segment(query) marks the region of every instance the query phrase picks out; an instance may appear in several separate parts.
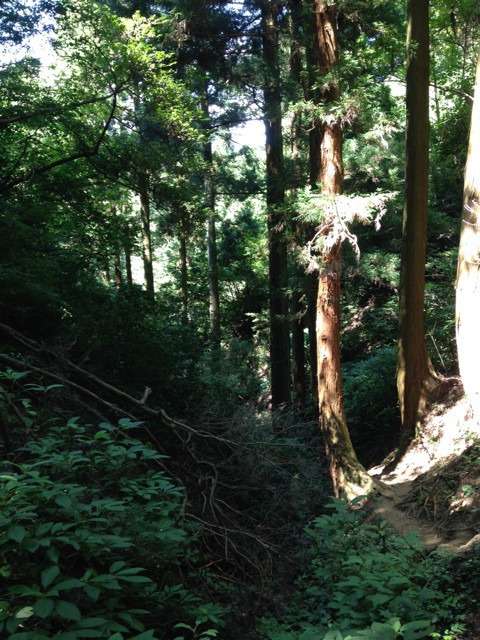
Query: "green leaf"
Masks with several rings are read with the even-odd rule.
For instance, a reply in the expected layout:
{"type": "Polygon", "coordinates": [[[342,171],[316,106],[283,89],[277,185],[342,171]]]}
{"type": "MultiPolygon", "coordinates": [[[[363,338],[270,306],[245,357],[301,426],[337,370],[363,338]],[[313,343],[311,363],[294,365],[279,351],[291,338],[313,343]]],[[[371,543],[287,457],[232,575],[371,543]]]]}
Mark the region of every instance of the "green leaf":
{"type": "Polygon", "coordinates": [[[94,586],[90,585],[85,585],[84,589],[86,593],[89,597],[92,600],[96,602],[98,599],[100,595],[100,589],[94,586]]]}
{"type": "Polygon", "coordinates": [[[430,637],[434,629],[433,628],[429,620],[418,620],[406,624],[402,626],[401,630],[402,634],[404,640],[418,640],[430,637]]]}
{"type": "Polygon", "coordinates": [[[110,567],[110,571],[111,573],[115,573],[120,570],[126,567],[126,562],[122,561],[115,561],[110,567]]]}
{"type": "Polygon", "coordinates": [[[70,497],[64,494],[63,494],[56,497],[55,502],[57,505],[63,508],[70,508],[72,504],[70,497]]]}
{"type": "Polygon", "coordinates": [[[107,623],[108,621],[107,619],[99,617],[90,617],[86,618],[82,618],[78,623],[78,628],[89,628],[101,626],[107,623]]]}
{"type": "Polygon", "coordinates": [[[51,615],[53,611],[55,606],[55,602],[51,599],[47,598],[42,599],[37,601],[34,606],[34,610],[35,614],[41,618],[45,619],[51,615]]]}
{"type": "Polygon", "coordinates": [[[368,597],[368,599],[372,604],[375,608],[379,607],[392,599],[392,598],[391,594],[375,594],[373,595],[368,597]]]}
{"type": "Polygon", "coordinates": [[[19,525],[13,525],[8,531],[8,538],[18,543],[21,543],[25,537],[27,532],[25,528],[19,525]]]}
{"type": "Polygon", "coordinates": [[[29,631],[27,632],[23,632],[15,633],[9,636],[9,640],[49,640],[49,637],[41,633],[29,631]]]}
{"type": "Polygon", "coordinates": [[[118,580],[122,580],[125,582],[136,583],[140,584],[141,583],[151,583],[152,581],[151,579],[145,576],[140,576],[136,575],[130,576],[126,576],[119,574],[117,574],[117,576],[118,580]]]}
{"type": "Polygon", "coordinates": [[[323,638],[323,640],[344,640],[342,635],[339,631],[335,630],[330,630],[323,638]]]}
{"type": "Polygon", "coordinates": [[[128,567],[130,568],[122,569],[123,570],[117,572],[119,576],[134,575],[138,574],[144,571],[145,571],[145,569],[140,567],[128,567]]]}
{"type": "Polygon", "coordinates": [[[74,578],[70,578],[72,579],[67,579],[57,583],[54,588],[60,591],[65,591],[70,590],[76,588],[84,588],[84,583],[78,579],[74,578]]]}
{"type": "Polygon", "coordinates": [[[18,620],[28,619],[34,615],[33,608],[30,606],[26,606],[16,612],[15,617],[18,620]]]}
{"type": "Polygon", "coordinates": [[[81,612],[75,604],[66,601],[60,600],[56,606],[56,611],[60,617],[64,618],[64,619],[78,622],[81,618],[81,612]]]}
{"type": "Polygon", "coordinates": [[[143,632],[133,637],[132,640],[155,640],[154,631],[155,630],[149,630],[144,632],[143,632]]]}
{"type": "Polygon", "coordinates": [[[41,583],[45,590],[50,585],[60,573],[60,569],[57,565],[53,565],[41,572],[41,583]]]}

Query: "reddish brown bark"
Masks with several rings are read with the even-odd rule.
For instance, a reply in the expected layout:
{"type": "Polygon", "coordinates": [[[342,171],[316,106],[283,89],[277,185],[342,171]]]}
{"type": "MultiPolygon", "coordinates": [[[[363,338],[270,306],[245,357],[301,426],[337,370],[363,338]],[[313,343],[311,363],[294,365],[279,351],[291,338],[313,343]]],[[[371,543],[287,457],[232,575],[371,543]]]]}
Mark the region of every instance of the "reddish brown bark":
{"type": "MultiPolygon", "coordinates": [[[[326,231],[326,245],[321,258],[316,308],[318,397],[320,424],[324,436],[334,494],[349,498],[368,491],[371,485],[371,479],[358,461],[351,442],[344,411],[340,337],[341,325],[340,303],[341,297],[341,241],[328,237],[331,229],[326,219],[322,224],[326,231]]],[[[319,173],[318,178],[323,194],[333,197],[342,192],[343,178],[342,144],[343,140],[341,122],[331,117],[323,121],[319,153],[319,173]]],[[[335,7],[319,0],[314,0],[314,35],[313,60],[317,66],[317,72],[322,75],[328,74],[337,61],[338,53],[335,18],[335,7]]],[[[328,101],[338,94],[336,87],[332,87],[323,97],[328,101]]]]}

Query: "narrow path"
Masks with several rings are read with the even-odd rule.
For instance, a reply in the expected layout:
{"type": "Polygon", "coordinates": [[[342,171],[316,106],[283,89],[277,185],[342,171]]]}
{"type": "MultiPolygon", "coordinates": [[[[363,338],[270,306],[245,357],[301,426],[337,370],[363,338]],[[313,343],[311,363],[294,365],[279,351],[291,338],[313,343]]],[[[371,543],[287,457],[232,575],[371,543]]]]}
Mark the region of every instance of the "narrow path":
{"type": "Polygon", "coordinates": [[[479,541],[480,535],[472,537],[469,532],[459,533],[452,537],[449,532],[443,532],[427,521],[407,513],[399,507],[412,489],[413,481],[398,482],[392,482],[391,474],[376,476],[383,486],[381,491],[369,503],[372,513],[388,522],[400,535],[406,535],[410,533],[416,533],[419,537],[427,550],[440,550],[452,553],[464,553],[479,541]]]}
{"type": "Polygon", "coordinates": [[[383,465],[372,468],[369,472],[379,486],[378,495],[368,503],[374,513],[385,520],[402,535],[413,532],[417,533],[427,549],[437,549],[455,553],[464,553],[474,545],[480,543],[480,534],[472,529],[454,531],[425,519],[406,512],[402,506],[416,489],[415,481],[429,472],[437,475],[441,478],[443,472],[453,460],[460,458],[470,447],[475,436],[480,442],[480,420],[476,420],[472,415],[469,404],[462,394],[461,384],[453,385],[447,396],[433,407],[422,428],[422,435],[412,442],[407,451],[393,471],[385,472],[383,465]]]}

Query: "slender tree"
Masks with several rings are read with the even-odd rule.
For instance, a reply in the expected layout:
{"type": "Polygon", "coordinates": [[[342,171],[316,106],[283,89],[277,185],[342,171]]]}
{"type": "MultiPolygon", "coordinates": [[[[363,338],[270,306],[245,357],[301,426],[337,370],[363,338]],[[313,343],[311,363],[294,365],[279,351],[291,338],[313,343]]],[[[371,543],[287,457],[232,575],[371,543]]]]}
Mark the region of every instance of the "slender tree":
{"type": "Polygon", "coordinates": [[[128,222],[126,222],[123,227],[121,236],[122,238],[122,243],[125,261],[126,278],[126,282],[129,287],[133,286],[132,258],[132,232],[130,226],[128,222]]]}
{"type": "Polygon", "coordinates": [[[262,26],[263,58],[265,71],[264,90],[264,106],[265,114],[267,193],[266,198],[268,221],[269,263],[269,278],[270,296],[269,300],[270,322],[270,356],[272,407],[274,411],[290,404],[290,371],[288,314],[287,281],[287,246],[284,209],[285,197],[284,162],[282,132],[282,114],[279,57],[279,26],[278,22],[279,4],[271,0],[266,0],[262,5],[262,26]]]}
{"type": "Polygon", "coordinates": [[[429,0],[408,0],[407,48],[407,92],[406,99],[407,109],[405,203],[403,222],[403,241],[400,292],[400,333],[397,378],[397,386],[401,412],[404,444],[412,437],[425,410],[429,394],[434,384],[434,374],[427,355],[424,326],[424,299],[428,198],[429,130],[429,0]]]}
{"type": "MultiPolygon", "coordinates": [[[[305,293],[306,276],[302,266],[294,264],[295,280],[291,297],[292,365],[292,377],[295,406],[301,415],[305,408],[307,393],[306,359],[304,329],[306,316],[305,293]]],[[[290,77],[294,89],[296,93],[302,94],[304,61],[303,48],[303,40],[301,30],[303,5],[302,0],[289,0],[290,20],[290,77]]],[[[302,171],[301,142],[302,132],[300,122],[300,114],[296,113],[293,118],[292,127],[291,155],[293,180],[292,186],[294,192],[302,183],[302,171]]],[[[294,241],[297,246],[303,246],[305,233],[304,225],[296,221],[293,225],[294,241]]]]}
{"type": "Polygon", "coordinates": [[[142,255],[143,259],[145,284],[148,297],[153,301],[155,295],[154,282],[153,259],[153,254],[151,232],[151,208],[149,186],[149,178],[146,172],[140,170],[138,181],[138,190],[140,202],[141,233],[142,243],[142,255]]]}
{"type": "MultiPolygon", "coordinates": [[[[221,331],[220,318],[220,304],[219,281],[216,232],[215,189],[213,171],[214,171],[212,142],[210,138],[204,144],[204,150],[205,172],[204,177],[205,199],[205,203],[207,211],[207,235],[208,269],[209,303],[210,335],[211,345],[217,350],[220,346],[221,331]]],[[[208,96],[208,83],[206,81],[202,105],[206,123],[210,124],[208,96]]]]}
{"type": "Polygon", "coordinates": [[[182,308],[181,319],[183,325],[188,325],[189,321],[189,281],[188,258],[188,246],[189,226],[186,212],[184,207],[180,203],[179,207],[178,226],[179,247],[180,269],[180,283],[182,308]]]}
{"type": "MultiPolygon", "coordinates": [[[[325,235],[321,253],[316,310],[318,396],[320,424],[324,436],[333,487],[335,495],[349,497],[368,492],[371,485],[371,479],[358,461],[350,437],[344,412],[340,338],[341,322],[340,310],[341,290],[341,238],[332,234],[333,220],[327,215],[319,231],[320,236],[325,235]]],[[[319,162],[317,180],[323,195],[333,199],[341,193],[343,184],[342,133],[342,120],[334,115],[323,117],[317,140],[320,148],[314,150],[319,162]]],[[[336,7],[323,0],[313,0],[313,60],[317,73],[317,82],[332,72],[338,61],[337,20],[336,7]]],[[[336,81],[326,83],[323,89],[323,99],[327,104],[340,95],[336,81]]]]}
{"type": "Polygon", "coordinates": [[[480,342],[478,328],[480,313],[480,153],[480,55],[477,68],[468,153],[465,173],[464,198],[456,284],[456,332],[459,367],[465,392],[476,414],[480,413],[480,380],[478,374],[478,364],[480,360],[480,342]]]}

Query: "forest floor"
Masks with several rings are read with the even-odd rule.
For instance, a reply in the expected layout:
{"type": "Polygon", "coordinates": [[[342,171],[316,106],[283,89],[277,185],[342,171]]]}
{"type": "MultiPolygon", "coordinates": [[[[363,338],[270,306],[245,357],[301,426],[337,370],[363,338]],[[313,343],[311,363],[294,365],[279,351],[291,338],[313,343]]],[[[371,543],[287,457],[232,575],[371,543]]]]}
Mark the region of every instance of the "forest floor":
{"type": "Polygon", "coordinates": [[[412,443],[393,471],[388,469],[389,458],[380,465],[370,469],[370,473],[385,489],[370,502],[371,511],[390,523],[401,535],[416,532],[428,549],[437,549],[455,553],[464,553],[480,541],[480,421],[474,420],[468,404],[463,395],[460,385],[456,385],[442,402],[435,405],[424,423],[421,436],[412,443]]]}

